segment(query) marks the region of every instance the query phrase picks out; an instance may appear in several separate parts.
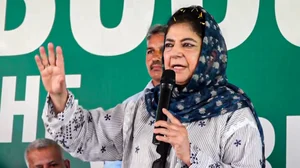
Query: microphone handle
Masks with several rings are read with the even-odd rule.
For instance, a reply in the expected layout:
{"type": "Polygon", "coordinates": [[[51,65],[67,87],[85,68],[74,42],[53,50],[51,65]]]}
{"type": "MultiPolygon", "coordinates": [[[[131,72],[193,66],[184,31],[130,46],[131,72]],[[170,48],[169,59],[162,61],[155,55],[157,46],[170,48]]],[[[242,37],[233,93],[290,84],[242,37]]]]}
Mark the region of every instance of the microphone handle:
{"type": "MultiPolygon", "coordinates": [[[[156,113],[156,121],[163,120],[163,121],[167,121],[167,117],[162,111],[163,108],[168,109],[169,107],[171,95],[172,93],[173,85],[168,83],[161,83],[160,90],[160,94],[158,103],[158,107],[156,113]]],[[[153,136],[152,143],[156,145],[160,144],[160,140],[159,142],[156,138],[157,135],[164,136],[160,134],[153,134],[153,136]]],[[[162,128],[160,127],[154,127],[157,128],[162,128]]]]}

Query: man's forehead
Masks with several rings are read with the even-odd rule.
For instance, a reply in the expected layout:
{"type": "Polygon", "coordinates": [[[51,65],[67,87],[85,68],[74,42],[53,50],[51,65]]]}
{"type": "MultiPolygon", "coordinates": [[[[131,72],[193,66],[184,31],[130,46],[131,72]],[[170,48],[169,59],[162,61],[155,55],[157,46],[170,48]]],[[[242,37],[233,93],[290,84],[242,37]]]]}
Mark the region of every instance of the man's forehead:
{"type": "Polygon", "coordinates": [[[30,153],[37,152],[49,153],[54,154],[56,155],[61,153],[60,149],[54,146],[49,146],[47,147],[39,148],[31,150],[30,153]]]}
{"type": "Polygon", "coordinates": [[[163,45],[164,39],[164,35],[162,34],[156,34],[152,36],[147,40],[147,48],[150,49],[159,48],[163,45]]]}

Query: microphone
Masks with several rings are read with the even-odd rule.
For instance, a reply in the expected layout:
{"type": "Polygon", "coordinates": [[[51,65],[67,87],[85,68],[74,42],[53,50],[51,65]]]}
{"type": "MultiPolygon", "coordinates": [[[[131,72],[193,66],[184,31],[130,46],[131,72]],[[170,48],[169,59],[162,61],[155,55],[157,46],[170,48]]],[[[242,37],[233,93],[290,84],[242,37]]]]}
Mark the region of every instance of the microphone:
{"type": "MultiPolygon", "coordinates": [[[[160,93],[158,102],[158,106],[156,112],[156,121],[162,120],[167,121],[167,117],[162,111],[163,108],[168,109],[173,88],[175,84],[175,72],[172,70],[165,70],[162,75],[162,77],[160,83],[160,93]]],[[[160,134],[153,134],[152,144],[158,145],[161,143],[156,138],[157,135],[162,135],[160,134]]],[[[158,128],[162,128],[160,127],[155,127],[158,128]]]]}

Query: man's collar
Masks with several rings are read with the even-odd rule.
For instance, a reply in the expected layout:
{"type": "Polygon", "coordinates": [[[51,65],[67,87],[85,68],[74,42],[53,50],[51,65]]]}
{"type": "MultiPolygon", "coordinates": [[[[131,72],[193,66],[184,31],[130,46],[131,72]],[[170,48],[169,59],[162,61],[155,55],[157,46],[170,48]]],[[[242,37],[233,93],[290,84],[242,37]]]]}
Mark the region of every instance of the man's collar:
{"type": "Polygon", "coordinates": [[[147,89],[152,89],[154,86],[152,80],[150,80],[144,89],[144,90],[147,89]]]}

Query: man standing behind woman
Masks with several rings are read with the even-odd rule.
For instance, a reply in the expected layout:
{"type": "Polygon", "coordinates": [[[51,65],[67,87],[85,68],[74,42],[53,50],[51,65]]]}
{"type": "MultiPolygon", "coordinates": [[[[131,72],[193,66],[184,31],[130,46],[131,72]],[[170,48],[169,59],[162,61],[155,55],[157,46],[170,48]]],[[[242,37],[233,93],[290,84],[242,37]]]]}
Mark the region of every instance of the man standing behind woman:
{"type": "MultiPolygon", "coordinates": [[[[162,51],[164,43],[164,39],[166,28],[166,26],[160,25],[155,25],[149,28],[146,38],[147,42],[146,57],[146,65],[148,72],[148,73],[151,78],[151,79],[146,86],[144,90],[130,97],[123,102],[123,104],[125,104],[130,101],[134,100],[139,101],[140,97],[144,96],[146,88],[147,89],[151,89],[156,86],[160,83],[160,81],[162,73],[162,51]]],[[[104,168],[120,168],[122,163],[121,161],[106,161],[104,165],[104,168]]]]}
{"type": "Polygon", "coordinates": [[[86,161],[122,160],[122,168],[129,168],[152,167],[153,162],[160,157],[156,150],[156,145],[152,144],[152,137],[153,133],[164,135],[155,137],[160,141],[168,142],[171,146],[165,167],[194,167],[203,168],[220,167],[227,168],[231,167],[248,168],[254,168],[265,167],[263,131],[257,115],[250,100],[242,90],[229,83],[226,75],[227,59],[227,51],[225,41],[218,25],[212,16],[200,6],[191,6],[177,10],[168,21],[163,54],[164,65],[165,69],[173,69],[176,74],[176,85],[173,91],[169,109],[162,111],[168,116],[169,121],[155,121],[155,115],[159,94],[159,86],[146,90],[145,94],[135,101],[129,101],[126,105],[120,104],[108,110],[101,108],[86,110],[74,101],[74,95],[66,89],[64,65],[62,51],[59,46],[54,54],[53,47],[49,49],[49,58],[42,48],[40,57],[36,55],[36,61],[41,74],[43,83],[48,94],[43,114],[43,118],[46,128],[55,140],[67,151],[73,156],[86,161]],[[155,128],[159,126],[164,128],[155,128]]]}

